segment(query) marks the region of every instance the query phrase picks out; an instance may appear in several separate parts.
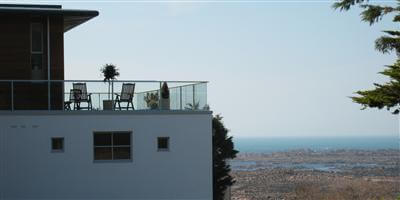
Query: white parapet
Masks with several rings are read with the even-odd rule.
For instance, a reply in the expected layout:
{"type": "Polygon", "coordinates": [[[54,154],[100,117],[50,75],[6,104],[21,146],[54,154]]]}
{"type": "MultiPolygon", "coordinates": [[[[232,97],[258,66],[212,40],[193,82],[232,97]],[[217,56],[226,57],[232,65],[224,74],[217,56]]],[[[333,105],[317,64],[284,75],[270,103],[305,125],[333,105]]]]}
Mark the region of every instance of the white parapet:
{"type": "Polygon", "coordinates": [[[102,111],[96,112],[16,111],[14,112],[0,112],[0,159],[1,163],[0,186],[0,199],[152,199],[196,199],[212,200],[212,114],[208,111],[182,111],[112,112],[102,111]],[[94,160],[94,132],[131,132],[131,160],[120,160],[102,161],[94,160]],[[63,150],[59,152],[52,151],[52,138],[63,138],[64,142],[63,150]],[[168,151],[159,151],[157,141],[158,137],[169,137],[168,151]]]}

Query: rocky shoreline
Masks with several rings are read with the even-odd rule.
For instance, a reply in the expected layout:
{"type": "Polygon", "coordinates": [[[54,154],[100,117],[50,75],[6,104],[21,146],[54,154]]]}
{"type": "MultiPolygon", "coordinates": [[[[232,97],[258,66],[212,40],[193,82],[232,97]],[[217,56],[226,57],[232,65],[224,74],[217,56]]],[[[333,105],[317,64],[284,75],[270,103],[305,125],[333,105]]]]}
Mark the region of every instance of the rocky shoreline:
{"type": "Polygon", "coordinates": [[[263,154],[259,153],[240,153],[237,158],[232,161],[232,174],[237,182],[232,188],[232,199],[242,200],[246,199],[328,199],[396,199],[400,194],[400,151],[393,149],[387,149],[383,150],[341,150],[323,151],[301,150],[283,152],[267,153],[263,154]]]}

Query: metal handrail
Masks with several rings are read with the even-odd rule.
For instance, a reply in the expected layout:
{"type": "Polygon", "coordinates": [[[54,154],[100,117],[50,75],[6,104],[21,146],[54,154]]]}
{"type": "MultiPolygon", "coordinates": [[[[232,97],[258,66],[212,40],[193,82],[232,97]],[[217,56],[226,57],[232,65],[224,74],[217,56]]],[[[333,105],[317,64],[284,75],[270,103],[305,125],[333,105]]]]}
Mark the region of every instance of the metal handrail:
{"type": "MultiPolygon", "coordinates": [[[[156,80],[114,80],[110,82],[119,83],[128,82],[147,83],[161,83],[165,82],[170,83],[208,83],[208,81],[174,81],[162,80],[164,81],[156,80]]],[[[102,80],[0,80],[0,82],[100,82],[105,82],[102,80]]]]}
{"type": "MultiPolygon", "coordinates": [[[[169,89],[172,89],[185,87],[192,86],[192,87],[196,85],[204,83],[209,83],[207,82],[197,82],[195,83],[191,82],[192,84],[183,85],[181,86],[177,86],[169,87],[169,89]]],[[[154,89],[156,90],[152,90],[140,92],[135,92],[135,94],[139,94],[146,93],[157,92],[161,90],[159,89],[154,89]]]]}
{"type": "MultiPolygon", "coordinates": [[[[182,88],[184,87],[193,86],[193,105],[195,100],[195,85],[202,84],[207,84],[209,81],[171,81],[149,80],[111,80],[112,89],[111,93],[114,94],[113,90],[114,86],[114,83],[153,83],[159,83],[159,89],[150,90],[146,91],[135,92],[136,96],[139,94],[155,92],[161,92],[162,82],[173,83],[181,83],[184,85],[173,86],[168,89],[173,89],[178,88],[180,92],[179,93],[180,97],[179,98],[180,109],[182,109],[182,88]]],[[[15,84],[20,83],[44,83],[49,85],[49,87],[51,83],[62,83],[65,90],[65,83],[81,82],[92,83],[108,83],[101,80],[0,80],[0,83],[10,83],[11,91],[11,110],[14,110],[15,105],[14,102],[15,101],[14,96],[14,88],[15,84]]],[[[109,92],[97,91],[91,93],[99,96],[99,106],[100,104],[100,95],[105,94],[109,92]]],[[[48,110],[52,109],[51,108],[50,97],[50,89],[48,89],[48,110]]],[[[62,99],[65,103],[65,95],[70,93],[64,91],[62,99]]],[[[110,99],[114,100],[114,95],[112,95],[110,99]]],[[[161,104],[161,97],[159,100],[159,107],[161,104]]]]}

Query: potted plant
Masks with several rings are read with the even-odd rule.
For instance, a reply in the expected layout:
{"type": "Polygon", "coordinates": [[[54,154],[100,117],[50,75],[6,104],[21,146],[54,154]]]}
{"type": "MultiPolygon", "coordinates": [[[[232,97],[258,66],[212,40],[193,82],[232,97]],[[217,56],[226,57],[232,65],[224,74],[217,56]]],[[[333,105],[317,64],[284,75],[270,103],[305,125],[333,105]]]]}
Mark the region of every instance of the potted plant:
{"type": "Polygon", "coordinates": [[[168,86],[166,82],[164,82],[161,88],[161,99],[160,103],[161,105],[160,104],[161,109],[165,110],[169,110],[170,108],[170,95],[168,86]]]}
{"type": "Polygon", "coordinates": [[[159,97],[158,93],[148,93],[144,96],[144,100],[146,103],[148,108],[153,109],[151,110],[158,109],[159,97]]]}
{"type": "Polygon", "coordinates": [[[101,71],[104,78],[104,82],[108,82],[108,100],[103,100],[103,109],[106,110],[112,110],[114,102],[110,98],[113,93],[114,88],[113,87],[113,83],[112,81],[114,80],[120,75],[116,66],[112,64],[107,64],[103,66],[100,71],[101,71]],[[111,87],[111,91],[110,89],[111,87]]]}
{"type": "Polygon", "coordinates": [[[199,102],[196,102],[192,103],[187,103],[185,109],[186,110],[199,110],[200,106],[200,103],[199,102]]]}

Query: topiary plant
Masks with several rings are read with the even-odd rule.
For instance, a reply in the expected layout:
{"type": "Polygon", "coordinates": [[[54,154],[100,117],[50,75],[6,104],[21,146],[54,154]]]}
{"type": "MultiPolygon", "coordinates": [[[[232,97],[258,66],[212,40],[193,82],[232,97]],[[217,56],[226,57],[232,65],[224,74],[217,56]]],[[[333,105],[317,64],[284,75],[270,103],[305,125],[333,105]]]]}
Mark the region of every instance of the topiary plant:
{"type": "Polygon", "coordinates": [[[104,82],[108,82],[109,85],[108,90],[108,97],[110,100],[110,94],[111,81],[114,80],[120,75],[116,66],[112,64],[106,64],[99,70],[101,71],[104,78],[104,82]]]}

